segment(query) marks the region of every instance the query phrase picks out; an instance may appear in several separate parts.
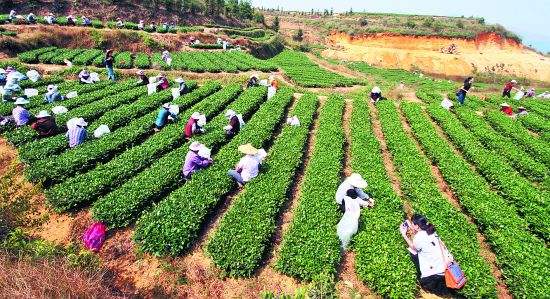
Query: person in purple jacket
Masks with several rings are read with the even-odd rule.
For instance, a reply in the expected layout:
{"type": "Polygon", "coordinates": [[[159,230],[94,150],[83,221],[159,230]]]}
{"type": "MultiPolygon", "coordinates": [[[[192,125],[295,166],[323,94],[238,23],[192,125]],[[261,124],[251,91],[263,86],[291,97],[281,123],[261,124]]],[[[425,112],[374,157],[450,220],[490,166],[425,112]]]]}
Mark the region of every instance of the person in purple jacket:
{"type": "Polygon", "coordinates": [[[185,158],[185,161],[183,166],[182,175],[185,180],[189,180],[192,174],[197,171],[205,168],[212,164],[213,160],[209,157],[205,157],[200,154],[200,151],[206,147],[204,145],[194,140],[189,147],[189,150],[185,158]]]}

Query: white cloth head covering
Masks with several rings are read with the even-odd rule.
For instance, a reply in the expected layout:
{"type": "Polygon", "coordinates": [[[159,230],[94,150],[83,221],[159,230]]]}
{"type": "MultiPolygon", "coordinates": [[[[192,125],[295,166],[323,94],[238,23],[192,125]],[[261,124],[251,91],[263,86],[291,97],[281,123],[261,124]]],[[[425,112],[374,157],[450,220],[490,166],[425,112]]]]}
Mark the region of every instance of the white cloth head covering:
{"type": "Polygon", "coordinates": [[[526,110],[526,108],[522,106],[518,107],[518,110],[526,110]]]}
{"type": "Polygon", "coordinates": [[[357,173],[352,173],[347,179],[348,181],[353,187],[358,188],[364,189],[365,188],[368,186],[367,182],[363,179],[361,175],[357,173]]]}
{"type": "Polygon", "coordinates": [[[381,93],[381,91],[379,87],[377,86],[373,87],[373,88],[371,92],[374,93],[381,93]]]}
{"type": "Polygon", "coordinates": [[[84,127],[88,125],[87,121],[86,123],[85,120],[82,118],[78,118],[77,122],[76,120],[76,125],[79,126],[84,127]]]}
{"type": "Polygon", "coordinates": [[[201,116],[202,115],[198,112],[193,112],[193,115],[192,113],[191,118],[196,119],[194,120],[199,120],[201,116]]]}
{"type": "Polygon", "coordinates": [[[509,107],[511,106],[507,103],[503,103],[499,106],[504,107],[509,107]]]}
{"type": "Polygon", "coordinates": [[[211,157],[211,150],[205,146],[201,144],[201,147],[198,152],[198,155],[203,158],[210,159],[211,157]]]}
{"type": "Polygon", "coordinates": [[[186,81],[182,78],[176,78],[174,81],[177,83],[183,83],[186,81]]]}
{"type": "Polygon", "coordinates": [[[238,147],[238,151],[239,151],[244,154],[249,155],[255,155],[258,153],[258,149],[255,148],[252,144],[248,143],[249,144],[245,144],[238,147]]]}
{"type": "Polygon", "coordinates": [[[53,92],[57,91],[58,87],[59,86],[51,84],[47,86],[48,93],[49,92],[53,92]]]}
{"type": "Polygon", "coordinates": [[[196,141],[194,141],[190,144],[189,149],[192,151],[199,151],[203,146],[200,142],[196,141]]]}
{"type": "Polygon", "coordinates": [[[49,111],[43,110],[41,110],[36,116],[36,118],[41,118],[51,116],[48,112],[49,111]]]}
{"type": "Polygon", "coordinates": [[[225,116],[228,118],[230,118],[236,115],[236,112],[234,110],[230,109],[226,111],[225,116]]]}
{"type": "Polygon", "coordinates": [[[511,84],[512,83],[516,84],[518,82],[515,80],[511,80],[511,84]]]}
{"type": "Polygon", "coordinates": [[[171,105],[170,103],[165,103],[165,105],[164,103],[162,107],[166,109],[170,109],[171,105]]]}
{"type": "Polygon", "coordinates": [[[18,97],[14,103],[16,105],[24,105],[29,103],[29,101],[21,97],[19,97],[19,99],[18,97]]]}

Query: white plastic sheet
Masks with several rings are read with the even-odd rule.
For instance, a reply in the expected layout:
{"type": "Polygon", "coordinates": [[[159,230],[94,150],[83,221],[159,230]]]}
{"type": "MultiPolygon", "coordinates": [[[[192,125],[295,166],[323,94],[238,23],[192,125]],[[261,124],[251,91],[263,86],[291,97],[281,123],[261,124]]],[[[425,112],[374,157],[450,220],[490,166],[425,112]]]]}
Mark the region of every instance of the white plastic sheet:
{"type": "Polygon", "coordinates": [[[108,126],[106,125],[100,125],[94,132],[94,137],[99,138],[106,134],[110,133],[110,130],[108,126]]]}
{"type": "Polygon", "coordinates": [[[262,79],[264,80],[260,80],[259,83],[260,86],[267,86],[265,87],[269,86],[268,81],[267,79],[262,79]]]}
{"type": "Polygon", "coordinates": [[[28,88],[24,90],[24,95],[28,97],[33,97],[38,95],[39,93],[37,89],[34,89],[28,88]]]}
{"type": "Polygon", "coordinates": [[[70,91],[72,92],[67,93],[66,98],[69,99],[78,97],[78,93],[75,91],[70,91]]]}
{"type": "Polygon", "coordinates": [[[198,154],[199,156],[204,158],[209,159],[211,158],[211,150],[205,146],[203,145],[201,145],[201,147],[198,152],[198,154]]]}
{"type": "Polygon", "coordinates": [[[31,80],[33,82],[37,82],[40,78],[40,74],[35,70],[31,70],[26,73],[26,74],[30,81],[31,80]]]}
{"type": "Polygon", "coordinates": [[[61,114],[69,112],[68,111],[68,109],[66,107],[62,106],[56,106],[52,108],[52,112],[57,115],[57,114],[61,114]]]}
{"type": "Polygon", "coordinates": [[[300,127],[300,122],[297,116],[295,116],[291,117],[287,118],[287,119],[286,123],[292,126],[298,127],[299,125],[300,127]]]}
{"type": "Polygon", "coordinates": [[[172,96],[174,100],[180,97],[180,93],[179,88],[173,88],[171,89],[172,95],[172,96]]]}
{"type": "Polygon", "coordinates": [[[90,80],[94,82],[98,82],[100,81],[99,74],[97,72],[94,72],[90,73],[90,80]]]}
{"type": "Polygon", "coordinates": [[[524,91],[518,91],[515,96],[514,99],[516,100],[520,100],[524,97],[525,93],[524,91]]]}
{"type": "Polygon", "coordinates": [[[448,110],[455,105],[448,99],[446,98],[441,102],[441,106],[445,109],[448,110]]]}
{"type": "Polygon", "coordinates": [[[268,93],[267,98],[270,99],[274,96],[276,92],[276,88],[271,86],[269,86],[268,89],[268,93]]]}
{"type": "Polygon", "coordinates": [[[151,83],[147,85],[148,95],[150,95],[156,92],[157,86],[157,84],[155,83],[151,83]]]}

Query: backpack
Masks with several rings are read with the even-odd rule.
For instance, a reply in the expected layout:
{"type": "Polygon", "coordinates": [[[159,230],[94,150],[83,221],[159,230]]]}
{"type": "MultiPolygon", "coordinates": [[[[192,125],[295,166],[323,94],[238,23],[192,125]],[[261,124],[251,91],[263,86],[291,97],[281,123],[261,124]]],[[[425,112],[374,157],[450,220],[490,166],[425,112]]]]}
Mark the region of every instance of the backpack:
{"type": "Polygon", "coordinates": [[[96,222],[91,225],[85,232],[82,238],[85,247],[90,250],[94,252],[98,252],[104,242],[107,228],[104,224],[100,222],[96,222]]]}

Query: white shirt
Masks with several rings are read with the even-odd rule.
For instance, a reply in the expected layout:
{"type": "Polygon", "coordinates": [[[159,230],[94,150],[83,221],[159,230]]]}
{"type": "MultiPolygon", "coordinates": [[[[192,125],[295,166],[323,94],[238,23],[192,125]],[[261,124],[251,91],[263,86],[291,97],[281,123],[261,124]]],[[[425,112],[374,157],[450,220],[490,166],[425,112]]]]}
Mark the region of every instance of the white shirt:
{"type": "MultiPolygon", "coordinates": [[[[417,251],[418,252],[419,266],[422,278],[437,274],[444,274],[446,268],[446,264],[443,258],[441,243],[440,242],[436,232],[429,236],[425,230],[420,230],[413,238],[413,244],[417,251]]],[[[444,248],[443,251],[446,254],[449,261],[454,259],[444,248]]]]}
{"type": "Polygon", "coordinates": [[[247,182],[254,178],[258,175],[260,162],[256,156],[248,155],[247,155],[242,158],[241,159],[237,165],[237,168],[241,169],[241,176],[244,182],[247,182]]]}
{"type": "Polygon", "coordinates": [[[349,189],[355,189],[356,193],[357,193],[359,198],[362,199],[368,199],[370,198],[362,189],[358,188],[354,188],[348,181],[348,179],[345,179],[340,185],[337,190],[336,193],[335,197],[337,204],[341,204],[345,196],[346,198],[346,194],[349,189]]]}

